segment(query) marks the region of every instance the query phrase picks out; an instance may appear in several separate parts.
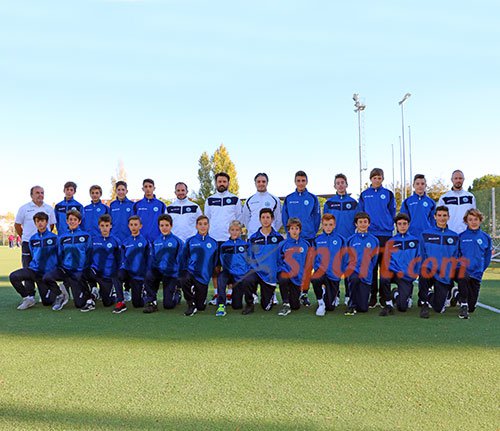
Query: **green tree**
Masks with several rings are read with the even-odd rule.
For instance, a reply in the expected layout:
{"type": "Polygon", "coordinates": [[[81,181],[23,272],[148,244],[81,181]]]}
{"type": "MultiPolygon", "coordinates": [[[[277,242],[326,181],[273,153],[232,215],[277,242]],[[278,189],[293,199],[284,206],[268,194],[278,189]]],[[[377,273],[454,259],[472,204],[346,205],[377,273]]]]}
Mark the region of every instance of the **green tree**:
{"type": "Polygon", "coordinates": [[[229,153],[224,145],[225,144],[221,144],[214,153],[211,159],[212,171],[213,176],[220,172],[226,172],[231,178],[229,187],[229,191],[234,194],[238,196],[239,190],[239,185],[238,181],[236,168],[230,157],[229,153]]]}
{"type": "Polygon", "coordinates": [[[500,175],[487,174],[481,177],[474,179],[471,187],[469,187],[469,191],[472,192],[480,190],[495,188],[500,188],[500,175]]]}
{"type": "Polygon", "coordinates": [[[127,181],[127,175],[126,170],[125,170],[123,161],[120,160],[118,163],[118,166],[116,170],[116,176],[111,176],[111,189],[110,200],[112,201],[116,199],[116,192],[115,188],[117,180],[118,181],[127,181]]]}
{"type": "Polygon", "coordinates": [[[432,182],[428,187],[427,193],[430,198],[437,202],[442,195],[447,192],[450,188],[450,186],[445,183],[442,179],[437,179],[432,182]]]}
{"type": "Polygon", "coordinates": [[[198,179],[200,184],[200,188],[194,200],[204,210],[204,203],[207,198],[214,193],[214,187],[212,171],[212,165],[211,160],[207,152],[203,152],[200,157],[198,162],[199,166],[198,173],[198,179]]]}

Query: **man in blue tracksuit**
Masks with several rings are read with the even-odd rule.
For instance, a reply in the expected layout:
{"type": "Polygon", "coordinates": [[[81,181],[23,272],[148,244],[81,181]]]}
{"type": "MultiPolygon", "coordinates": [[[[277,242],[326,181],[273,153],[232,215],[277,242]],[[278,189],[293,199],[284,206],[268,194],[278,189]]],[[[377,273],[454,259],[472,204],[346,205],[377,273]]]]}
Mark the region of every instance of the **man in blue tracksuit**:
{"type": "Polygon", "coordinates": [[[308,263],[307,259],[309,247],[309,243],[300,237],[301,229],[301,222],[298,218],[290,217],[287,224],[288,238],[280,244],[278,251],[278,279],[280,291],[282,299],[282,306],[277,315],[284,316],[290,314],[291,310],[296,310],[300,308],[300,296],[305,283],[309,283],[309,277],[306,276],[306,272],[311,271],[311,267],[308,267],[308,263]]]}
{"type": "Polygon", "coordinates": [[[339,290],[339,284],[345,268],[346,256],[342,253],[346,244],[345,239],[336,232],[335,223],[336,220],[334,215],[330,213],[324,213],[322,219],[323,232],[315,239],[315,247],[316,255],[314,263],[314,272],[311,280],[318,303],[318,307],[316,311],[316,316],[324,316],[327,311],[333,311],[335,308],[339,290]]]}
{"type": "Polygon", "coordinates": [[[490,236],[481,230],[481,224],[484,218],[483,214],[478,209],[468,209],[464,216],[464,221],[467,225],[467,229],[459,235],[459,251],[461,258],[467,259],[465,266],[465,272],[458,280],[458,300],[460,304],[459,318],[463,319],[469,319],[469,313],[472,313],[475,309],[479,294],[483,274],[490,264],[492,255],[492,241],[490,236]]]}
{"type": "Polygon", "coordinates": [[[58,267],[44,275],[43,280],[51,290],[55,292],[57,296],[53,306],[54,311],[61,310],[68,301],[69,297],[65,289],[61,290],[56,281],[63,281],[65,286],[69,286],[72,292],[74,303],[76,308],[82,308],[90,298],[91,294],[88,286],[84,279],[84,272],[89,267],[92,247],[91,235],[80,228],[81,220],[81,214],[75,210],[69,210],[67,216],[68,232],[58,235],[58,247],[59,263],[58,267]]]}
{"type": "Polygon", "coordinates": [[[133,213],[134,202],[127,198],[127,183],[124,181],[117,181],[115,186],[116,198],[110,205],[110,212],[112,219],[112,234],[121,241],[125,240],[130,234],[128,223],[129,218],[133,213]]]}
{"type": "Polygon", "coordinates": [[[378,168],[373,168],[370,173],[371,186],[362,192],[359,199],[358,210],[367,213],[370,217],[370,225],[369,232],[378,239],[380,250],[379,258],[373,270],[369,307],[375,307],[377,303],[378,283],[378,270],[381,263],[384,248],[387,241],[392,237],[394,228],[394,218],[396,214],[396,201],[392,192],[381,185],[384,179],[384,173],[382,169],[378,168]]]}
{"type": "Polygon", "coordinates": [[[68,232],[67,215],[68,211],[75,210],[79,212],[83,216],[83,205],[74,199],[74,194],[76,193],[77,187],[76,183],[69,181],[64,184],[64,192],[65,196],[64,200],[55,205],[54,211],[56,219],[57,232],[59,235],[68,232]]]}
{"type": "Polygon", "coordinates": [[[145,302],[144,313],[152,313],[158,311],[157,302],[157,294],[161,282],[163,286],[163,305],[164,309],[172,309],[180,302],[180,297],[176,290],[179,268],[183,250],[184,243],[181,239],[172,233],[173,223],[172,217],[168,214],[161,214],[158,219],[160,234],[151,245],[151,252],[150,263],[145,280],[145,302]]]}
{"type": "Polygon", "coordinates": [[[381,276],[381,294],[385,305],[379,314],[381,316],[386,316],[394,314],[394,302],[400,312],[404,312],[407,310],[413,289],[413,283],[418,276],[420,268],[419,245],[419,238],[409,233],[411,227],[409,215],[400,213],[395,218],[397,234],[390,239],[386,244],[382,263],[381,276]],[[391,283],[395,283],[397,287],[392,293],[391,291],[391,283]]]}
{"type": "Polygon", "coordinates": [[[434,216],[436,204],[425,192],[427,185],[425,176],[421,174],[417,174],[414,178],[413,185],[414,189],[414,193],[402,202],[401,213],[409,215],[410,221],[409,233],[419,238],[423,231],[428,229],[435,225],[434,216]]]}
{"type": "Polygon", "coordinates": [[[56,268],[58,263],[57,244],[57,236],[48,230],[48,224],[49,216],[44,212],[37,212],[33,217],[37,232],[30,237],[29,243],[30,254],[32,258],[29,264],[28,268],[22,268],[11,273],[10,276],[10,282],[23,299],[17,310],[25,310],[35,305],[35,297],[34,282],[37,285],[43,305],[52,305],[56,298],[56,293],[50,290],[42,280],[45,273],[49,272],[56,268]],[[25,283],[29,280],[32,283],[25,283]]]}
{"type": "MultiPolygon", "coordinates": [[[[99,217],[98,223],[101,235],[93,237],[92,242],[92,251],[90,268],[85,272],[85,277],[88,282],[99,286],[100,296],[105,307],[113,305],[115,301],[116,290],[119,288],[118,271],[121,261],[121,242],[111,234],[112,226],[111,216],[107,213],[99,217]]],[[[85,312],[91,311],[95,309],[95,303],[94,298],[89,298],[81,311],[85,312]]]]}
{"type": "Polygon", "coordinates": [[[187,316],[192,316],[198,312],[205,310],[208,289],[208,285],[212,276],[218,260],[218,242],[209,235],[209,218],[203,215],[198,217],[196,224],[197,234],[187,239],[184,248],[181,266],[181,276],[179,283],[182,289],[188,307],[184,314],[187,316]]]}
{"type": "Polygon", "coordinates": [[[438,313],[444,312],[445,308],[445,301],[453,286],[453,280],[456,275],[456,270],[459,265],[459,239],[458,234],[448,228],[447,223],[449,219],[449,209],[445,206],[437,206],[435,216],[436,226],[423,232],[420,239],[420,254],[422,261],[419,280],[419,299],[422,303],[422,307],[420,313],[420,318],[429,318],[429,310],[430,306],[438,313]],[[431,293],[432,286],[435,290],[431,293]]]}
{"type": "Polygon", "coordinates": [[[143,180],[143,184],[144,198],[134,204],[133,209],[133,214],[140,217],[142,225],[141,234],[150,242],[151,242],[160,235],[158,224],[158,216],[166,212],[166,205],[154,196],[155,185],[153,180],[148,178],[148,179],[143,180]]]}
{"type": "Polygon", "coordinates": [[[220,259],[222,266],[222,271],[218,274],[217,293],[217,307],[216,316],[221,317],[226,315],[226,288],[228,284],[232,284],[232,300],[231,304],[233,309],[239,309],[243,308],[243,297],[245,297],[246,306],[245,307],[246,315],[253,311],[253,297],[248,284],[250,267],[249,262],[249,244],[241,238],[242,229],[242,225],[239,221],[235,220],[229,225],[229,230],[230,238],[219,246],[220,259]]]}
{"type": "Polygon", "coordinates": [[[373,268],[377,265],[377,261],[379,252],[379,243],[377,237],[369,233],[370,217],[366,212],[358,212],[355,216],[356,233],[347,240],[348,258],[348,263],[346,273],[348,277],[348,281],[350,296],[347,310],[344,315],[353,315],[357,312],[364,312],[368,311],[371,286],[373,275],[373,268]]]}
{"type": "Polygon", "coordinates": [[[82,225],[82,229],[91,234],[92,238],[102,236],[99,228],[99,217],[105,214],[109,214],[110,210],[109,207],[101,202],[102,192],[102,188],[97,185],[91,186],[89,191],[91,199],[91,203],[84,207],[82,216],[83,218],[82,225]]]}
{"type": "Polygon", "coordinates": [[[272,226],[274,218],[274,214],[271,208],[262,208],[259,213],[261,227],[249,238],[248,242],[250,246],[250,264],[252,271],[249,277],[249,283],[252,294],[257,294],[257,286],[260,285],[261,303],[261,307],[266,311],[271,310],[273,305],[273,298],[277,283],[277,277],[279,257],[279,245],[284,239],[272,226]]]}

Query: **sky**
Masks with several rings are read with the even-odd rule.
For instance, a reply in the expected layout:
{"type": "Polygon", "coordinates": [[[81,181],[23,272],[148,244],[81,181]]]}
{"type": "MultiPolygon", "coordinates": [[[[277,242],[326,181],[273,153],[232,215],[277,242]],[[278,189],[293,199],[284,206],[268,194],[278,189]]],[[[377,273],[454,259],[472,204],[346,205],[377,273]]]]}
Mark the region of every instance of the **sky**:
{"type": "MultiPolygon", "coordinates": [[[[340,172],[347,174],[351,193],[359,193],[358,126],[352,95],[357,92],[367,107],[363,114],[364,161],[368,169],[379,166],[385,170],[386,184],[392,183],[392,146],[396,161],[396,181],[400,181],[399,168],[399,138],[402,128],[399,101],[407,91],[412,95],[404,104],[405,138],[408,145],[408,125],[411,129],[412,173],[424,173],[430,182],[439,178],[448,183],[453,170],[459,168],[465,172],[466,186],[482,174],[499,174],[499,127],[497,102],[500,98],[500,3],[496,1],[361,1],[353,2],[316,1],[132,0],[33,1],[0,1],[0,135],[1,161],[0,214],[17,211],[19,206],[29,201],[29,188],[38,183],[45,188],[45,201],[52,204],[63,199],[63,184],[70,179],[78,184],[77,199],[84,204],[89,202],[88,187],[100,183],[107,198],[110,194],[111,180],[121,160],[127,172],[130,198],[140,198],[142,179],[151,176],[157,183],[157,197],[172,198],[175,182],[184,180],[192,191],[198,190],[198,160],[203,150],[212,153],[223,142],[236,166],[242,199],[254,194],[253,176],[258,172],[269,173],[269,191],[281,197],[293,191],[294,172],[302,169],[309,174],[309,191],[319,194],[333,193],[333,177],[340,172]]],[[[363,183],[368,180],[368,171],[363,172],[363,183]]]]}

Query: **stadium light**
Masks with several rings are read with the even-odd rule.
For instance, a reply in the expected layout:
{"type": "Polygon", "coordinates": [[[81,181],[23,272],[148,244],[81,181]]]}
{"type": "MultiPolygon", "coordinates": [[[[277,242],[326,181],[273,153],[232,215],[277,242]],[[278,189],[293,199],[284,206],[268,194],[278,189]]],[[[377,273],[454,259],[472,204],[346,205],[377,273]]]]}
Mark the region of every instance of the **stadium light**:
{"type": "Polygon", "coordinates": [[[366,109],[366,105],[361,102],[358,93],[353,93],[354,108],[355,106],[354,112],[357,113],[358,121],[358,134],[359,156],[359,169],[360,191],[360,195],[362,191],[362,173],[363,169],[362,164],[362,148],[361,125],[361,112],[366,109]]]}
{"type": "Polygon", "coordinates": [[[398,103],[401,108],[401,112],[402,134],[402,154],[403,172],[402,197],[403,201],[406,197],[406,171],[405,138],[404,115],[404,103],[411,95],[411,93],[406,93],[403,97],[398,103]]]}

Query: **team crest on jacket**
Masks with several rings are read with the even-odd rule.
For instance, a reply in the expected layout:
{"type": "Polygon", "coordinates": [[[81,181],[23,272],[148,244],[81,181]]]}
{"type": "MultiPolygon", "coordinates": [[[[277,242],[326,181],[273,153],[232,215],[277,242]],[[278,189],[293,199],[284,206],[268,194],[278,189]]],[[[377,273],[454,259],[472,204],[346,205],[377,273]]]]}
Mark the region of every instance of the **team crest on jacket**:
{"type": "Polygon", "coordinates": [[[278,242],[277,241],[277,238],[276,237],[272,237],[271,241],[274,243],[278,242]]]}
{"type": "Polygon", "coordinates": [[[332,243],[334,244],[332,245],[337,245],[338,243],[337,239],[336,241],[335,239],[332,243]]]}
{"type": "Polygon", "coordinates": [[[244,251],[244,247],[242,246],[241,246],[237,249],[241,252],[243,252],[244,251]]]}
{"type": "Polygon", "coordinates": [[[71,210],[74,211],[72,210],[77,210],[77,208],[76,207],[72,207],[71,210]]]}
{"type": "Polygon", "coordinates": [[[351,209],[352,205],[349,203],[347,203],[346,206],[347,209],[351,209]]]}
{"type": "Polygon", "coordinates": [[[452,238],[448,238],[447,240],[448,244],[452,244],[453,243],[453,239],[452,238]]]}
{"type": "Polygon", "coordinates": [[[427,202],[423,202],[423,206],[426,207],[428,206],[428,203],[427,202]]]}
{"type": "Polygon", "coordinates": [[[159,208],[157,207],[153,207],[153,211],[156,212],[160,211],[159,210],[159,208]]]}
{"type": "Polygon", "coordinates": [[[304,205],[307,205],[305,206],[309,205],[309,201],[308,200],[304,200],[304,205]]]}
{"type": "Polygon", "coordinates": [[[80,238],[79,236],[79,241],[82,242],[86,241],[85,240],[85,237],[81,236],[80,238]]]}
{"type": "Polygon", "coordinates": [[[415,247],[415,243],[413,241],[409,243],[410,248],[411,248],[415,247]]]}
{"type": "Polygon", "coordinates": [[[299,250],[300,253],[303,253],[304,252],[304,248],[302,247],[300,247],[299,250]]]}
{"type": "Polygon", "coordinates": [[[47,244],[50,245],[52,245],[53,242],[50,238],[48,241],[47,239],[47,244]]]}
{"type": "Polygon", "coordinates": [[[172,247],[174,245],[172,244],[174,243],[171,242],[167,243],[167,245],[168,247],[172,247]]]}
{"type": "Polygon", "coordinates": [[[107,246],[107,248],[112,248],[113,244],[112,246],[112,243],[108,243],[107,246]]]}
{"type": "Polygon", "coordinates": [[[191,212],[191,208],[189,207],[187,207],[186,210],[186,212],[191,212]]]}
{"type": "Polygon", "coordinates": [[[270,207],[271,203],[270,205],[270,202],[267,201],[264,203],[265,207],[270,207]]]}
{"type": "Polygon", "coordinates": [[[386,200],[386,195],[385,194],[381,194],[380,198],[384,200],[385,198],[386,200]]]}
{"type": "Polygon", "coordinates": [[[480,246],[483,242],[481,238],[480,237],[478,240],[477,238],[477,242],[480,246]]]}
{"type": "Polygon", "coordinates": [[[226,203],[229,203],[227,204],[231,203],[231,199],[229,198],[227,198],[226,201],[226,203]]]}
{"type": "Polygon", "coordinates": [[[126,211],[129,212],[131,211],[131,208],[126,208],[126,211]]]}
{"type": "Polygon", "coordinates": [[[101,209],[99,208],[96,209],[97,212],[101,212],[101,209]]]}
{"type": "Polygon", "coordinates": [[[366,248],[371,248],[372,247],[371,243],[368,242],[366,245],[366,248]]]}
{"type": "Polygon", "coordinates": [[[139,242],[138,245],[138,247],[142,247],[143,246],[142,242],[139,242]]]}
{"type": "Polygon", "coordinates": [[[212,244],[211,243],[207,243],[206,248],[210,249],[211,247],[212,249],[212,244]]]}

